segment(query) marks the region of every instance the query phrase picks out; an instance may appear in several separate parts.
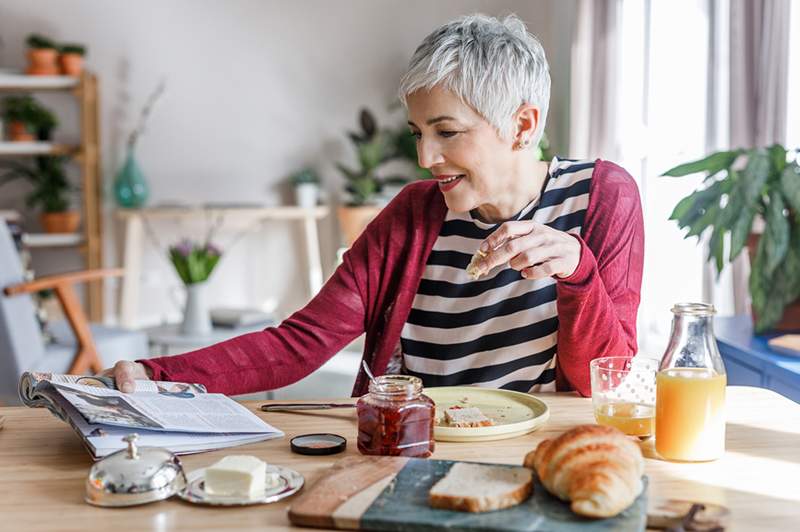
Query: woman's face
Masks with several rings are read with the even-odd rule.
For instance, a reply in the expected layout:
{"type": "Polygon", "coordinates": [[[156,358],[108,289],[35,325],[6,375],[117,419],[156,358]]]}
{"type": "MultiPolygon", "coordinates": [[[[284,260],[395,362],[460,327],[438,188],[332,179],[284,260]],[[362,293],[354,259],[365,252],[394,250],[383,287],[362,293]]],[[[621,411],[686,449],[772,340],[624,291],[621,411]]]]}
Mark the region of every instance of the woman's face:
{"type": "Polygon", "coordinates": [[[438,182],[448,208],[457,212],[466,212],[487,204],[502,203],[507,195],[516,188],[511,182],[515,174],[514,139],[502,140],[493,126],[451,92],[437,86],[429,91],[419,90],[409,95],[407,99],[410,129],[417,139],[418,159],[419,165],[430,170],[438,182]]]}

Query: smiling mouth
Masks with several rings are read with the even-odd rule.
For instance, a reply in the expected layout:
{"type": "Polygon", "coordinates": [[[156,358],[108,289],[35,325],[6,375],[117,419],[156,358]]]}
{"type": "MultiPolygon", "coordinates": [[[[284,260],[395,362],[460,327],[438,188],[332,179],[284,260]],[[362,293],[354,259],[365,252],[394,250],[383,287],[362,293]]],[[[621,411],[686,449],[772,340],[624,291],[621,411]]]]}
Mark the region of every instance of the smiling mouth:
{"type": "Polygon", "coordinates": [[[439,179],[439,183],[442,184],[446,184],[451,183],[464,176],[465,175],[461,174],[444,179],[439,179]]]}

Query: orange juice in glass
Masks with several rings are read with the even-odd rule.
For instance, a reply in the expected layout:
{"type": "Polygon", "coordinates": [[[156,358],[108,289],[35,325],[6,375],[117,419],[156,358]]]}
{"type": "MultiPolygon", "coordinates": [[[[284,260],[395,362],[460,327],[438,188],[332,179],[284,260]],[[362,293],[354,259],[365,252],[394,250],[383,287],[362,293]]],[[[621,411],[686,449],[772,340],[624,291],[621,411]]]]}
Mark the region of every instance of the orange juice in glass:
{"type": "Polygon", "coordinates": [[[655,427],[655,377],[658,366],[658,361],[640,356],[635,357],[604,357],[592,360],[590,364],[590,372],[593,406],[595,418],[598,424],[616,427],[626,434],[644,439],[653,435],[655,427]]]}
{"type": "Polygon", "coordinates": [[[656,380],[656,450],[660,456],[668,460],[685,461],[708,461],[717,459],[725,452],[725,399],[726,373],[714,338],[712,324],[713,306],[699,303],[676,304],[672,310],[674,314],[671,339],[660,365],[656,380]]]}

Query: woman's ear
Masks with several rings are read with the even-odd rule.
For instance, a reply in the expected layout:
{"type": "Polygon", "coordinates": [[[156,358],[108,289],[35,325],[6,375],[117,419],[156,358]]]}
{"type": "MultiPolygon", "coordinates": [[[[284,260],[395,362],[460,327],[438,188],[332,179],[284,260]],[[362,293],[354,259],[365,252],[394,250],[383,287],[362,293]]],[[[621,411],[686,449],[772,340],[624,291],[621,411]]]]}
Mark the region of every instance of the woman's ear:
{"type": "Polygon", "coordinates": [[[540,113],[539,108],[531,104],[522,104],[517,111],[515,123],[516,127],[515,141],[518,146],[525,147],[529,145],[537,131],[540,113]]]}

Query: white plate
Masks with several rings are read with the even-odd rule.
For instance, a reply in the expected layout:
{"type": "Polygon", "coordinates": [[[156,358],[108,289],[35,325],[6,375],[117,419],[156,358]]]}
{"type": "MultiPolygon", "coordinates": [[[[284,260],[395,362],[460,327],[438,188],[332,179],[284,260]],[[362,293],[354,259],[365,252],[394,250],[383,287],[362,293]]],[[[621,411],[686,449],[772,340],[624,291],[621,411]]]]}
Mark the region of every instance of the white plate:
{"type": "Polygon", "coordinates": [[[486,427],[454,427],[438,424],[434,426],[434,437],[436,441],[468,442],[497,440],[518,437],[537,429],[549,419],[550,413],[546,403],[530,394],[508,390],[473,387],[434,387],[425,389],[424,393],[436,403],[437,419],[442,419],[445,409],[454,406],[469,407],[477,407],[488,417],[494,421],[494,425],[486,427]]]}
{"type": "Polygon", "coordinates": [[[187,484],[185,489],[178,493],[181,498],[189,502],[196,504],[223,506],[236,506],[271,503],[289,497],[301,489],[304,483],[304,477],[294,470],[280,466],[267,465],[267,473],[275,472],[279,473],[279,482],[277,486],[266,488],[263,496],[254,498],[211,495],[205,491],[204,486],[206,467],[191,472],[187,476],[187,484]]]}

